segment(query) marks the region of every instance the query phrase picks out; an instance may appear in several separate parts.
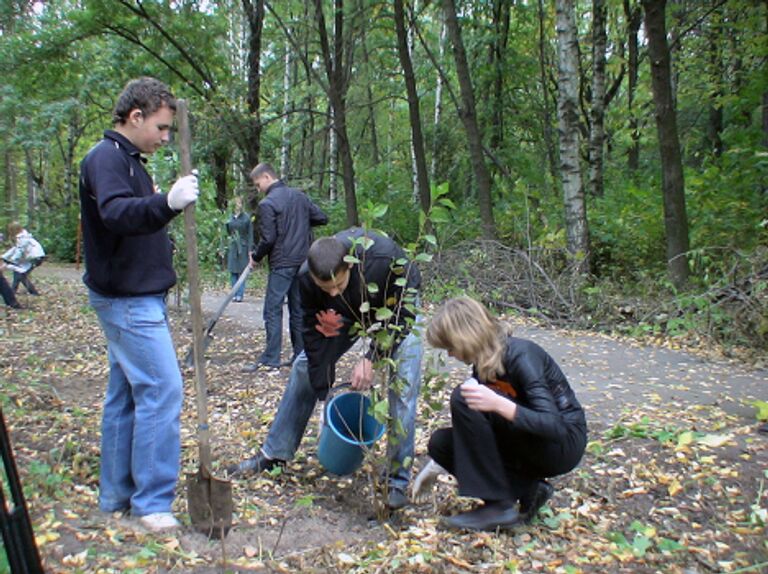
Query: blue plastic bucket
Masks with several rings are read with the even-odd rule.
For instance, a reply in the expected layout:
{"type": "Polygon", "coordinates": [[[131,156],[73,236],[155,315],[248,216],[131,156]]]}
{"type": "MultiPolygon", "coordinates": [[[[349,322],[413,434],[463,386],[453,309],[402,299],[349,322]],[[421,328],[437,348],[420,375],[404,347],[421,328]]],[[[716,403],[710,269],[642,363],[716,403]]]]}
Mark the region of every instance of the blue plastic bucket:
{"type": "Polygon", "coordinates": [[[364,449],[372,446],[384,433],[385,426],[368,413],[370,402],[369,397],[357,392],[348,392],[331,397],[325,406],[325,414],[317,451],[319,461],[326,470],[338,475],[350,474],[361,466],[364,455],[364,449]]]}

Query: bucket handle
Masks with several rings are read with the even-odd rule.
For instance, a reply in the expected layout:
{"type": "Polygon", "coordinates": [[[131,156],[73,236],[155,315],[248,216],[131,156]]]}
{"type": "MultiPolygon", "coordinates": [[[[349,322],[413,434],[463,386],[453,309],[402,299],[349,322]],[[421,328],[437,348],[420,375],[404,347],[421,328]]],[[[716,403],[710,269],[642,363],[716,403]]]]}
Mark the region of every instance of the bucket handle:
{"type": "MultiPolygon", "coordinates": [[[[321,427],[326,423],[330,424],[330,413],[326,411],[330,408],[331,399],[342,389],[347,389],[351,388],[351,382],[346,382],[330,388],[326,397],[325,404],[323,410],[324,420],[321,427]]],[[[353,434],[352,429],[347,426],[345,430],[351,434],[353,434]]],[[[338,412],[338,407],[336,407],[336,408],[338,412]]],[[[362,418],[362,412],[361,415],[362,418]]]]}

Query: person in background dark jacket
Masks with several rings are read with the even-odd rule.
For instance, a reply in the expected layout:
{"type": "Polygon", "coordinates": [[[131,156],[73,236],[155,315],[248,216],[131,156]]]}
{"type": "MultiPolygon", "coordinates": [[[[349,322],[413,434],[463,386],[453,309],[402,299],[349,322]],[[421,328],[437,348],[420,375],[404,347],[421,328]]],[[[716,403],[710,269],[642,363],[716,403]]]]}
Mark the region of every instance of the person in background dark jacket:
{"type": "Polygon", "coordinates": [[[104,512],[129,512],[151,531],[173,530],[180,525],[171,512],[180,466],[180,415],[182,403],[182,380],[167,320],[166,293],[176,282],[167,224],[199,196],[197,178],[193,174],[177,180],[167,194],[157,193],[141,153],[150,154],[168,143],[176,107],[176,100],[164,84],[153,78],[141,78],[128,83],[118,98],[113,115],[114,129],[105,131],[104,136],[82,159],[79,186],[86,270],[83,279],[89,291],[89,298],[106,337],[110,372],[102,419],[99,507],[104,512]]]}
{"type": "Polygon", "coordinates": [[[399,422],[399,434],[390,430],[390,438],[397,436],[397,443],[391,443],[389,453],[388,504],[391,509],[402,508],[408,501],[406,495],[414,449],[414,433],[417,401],[420,385],[423,348],[420,336],[414,330],[421,277],[417,266],[406,259],[405,253],[391,238],[359,228],[353,228],[314,242],[299,275],[303,313],[304,350],[293,363],[288,384],[263,446],[256,455],[230,468],[230,473],[262,472],[293,458],[317,401],[325,399],[335,380],[335,364],[359,340],[359,325],[365,330],[377,323],[375,316],[379,310],[390,309],[394,315],[382,330],[390,336],[386,342],[372,337],[370,347],[353,368],[350,381],[352,389],[365,390],[372,385],[374,361],[390,356],[395,364],[393,376],[404,383],[396,390],[390,385],[388,399],[390,418],[399,422]],[[345,262],[346,255],[352,255],[357,262],[345,262]]]}
{"type": "Polygon", "coordinates": [[[261,367],[274,368],[281,366],[280,358],[282,345],[283,303],[287,297],[288,303],[290,334],[294,357],[282,365],[289,365],[303,349],[301,307],[297,275],[300,267],[306,258],[312,239],[312,227],[327,224],[328,218],[311,200],[304,192],[288,187],[283,181],[278,179],[276,173],[270,164],[262,163],[254,168],[250,175],[255,187],[266,196],[258,205],[259,241],[251,255],[252,266],[267,255],[270,269],[263,311],[266,334],[266,346],[256,363],[245,367],[243,372],[254,372],[261,367]]]}
{"type": "MultiPolygon", "coordinates": [[[[233,208],[231,217],[226,224],[226,229],[229,236],[229,243],[227,251],[227,268],[230,274],[232,287],[236,284],[241,274],[250,262],[250,253],[253,246],[253,225],[250,214],[243,211],[243,203],[241,197],[235,197],[232,201],[233,208]]],[[[242,303],[246,286],[244,282],[233,297],[233,301],[242,303]]]]}
{"type": "Polygon", "coordinates": [[[438,430],[430,437],[428,449],[433,462],[427,465],[414,483],[414,497],[433,480],[441,466],[456,477],[460,495],[482,499],[484,506],[444,519],[446,527],[473,530],[493,530],[513,527],[532,519],[554,492],[545,478],[563,474],[573,469],[582,458],[587,441],[587,430],[584,412],[566,378],[554,360],[540,347],[531,341],[512,337],[508,327],[494,318],[482,304],[466,296],[448,300],[436,313],[427,329],[427,341],[434,347],[447,350],[450,356],[473,366],[473,376],[453,391],[450,401],[452,427],[438,430]]]}

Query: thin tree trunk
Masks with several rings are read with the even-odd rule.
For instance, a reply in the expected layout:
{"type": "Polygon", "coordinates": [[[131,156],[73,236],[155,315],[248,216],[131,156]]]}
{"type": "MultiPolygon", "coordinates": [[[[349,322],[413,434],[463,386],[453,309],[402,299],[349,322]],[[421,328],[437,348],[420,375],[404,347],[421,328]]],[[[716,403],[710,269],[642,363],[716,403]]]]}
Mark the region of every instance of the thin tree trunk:
{"type": "Polygon", "coordinates": [[[13,220],[18,219],[18,209],[17,200],[18,194],[17,185],[16,168],[13,150],[9,147],[5,151],[4,156],[5,170],[5,186],[7,201],[7,212],[13,220]]]}
{"type": "Polygon", "coordinates": [[[684,181],[681,154],[671,80],[671,65],[665,17],[666,0],[641,0],[645,13],[645,24],[651,67],[652,87],[662,168],[662,185],[668,266],[672,281],[678,287],[682,287],[687,281],[689,273],[686,255],[689,249],[688,226],[684,190],[684,181]]]}
{"type": "MultiPolygon", "coordinates": [[[[379,149],[377,128],[375,118],[375,109],[373,104],[374,96],[373,98],[372,82],[366,82],[366,89],[368,113],[368,121],[370,126],[371,152],[371,158],[374,165],[380,164],[380,153],[379,149]]],[[[364,65],[369,69],[369,54],[366,41],[366,36],[362,37],[362,52],[364,65]]]]}
{"type": "Polygon", "coordinates": [[[713,85],[709,99],[707,129],[706,138],[709,150],[718,158],[723,154],[723,142],[721,136],[724,127],[723,106],[718,100],[722,95],[723,76],[722,71],[724,65],[722,60],[723,22],[721,10],[717,9],[710,19],[710,24],[708,32],[709,46],[710,81],[713,85]]]}
{"type": "Polygon", "coordinates": [[[494,27],[495,37],[491,48],[492,62],[494,71],[493,82],[493,96],[492,119],[490,146],[491,150],[498,150],[503,143],[505,130],[504,97],[504,80],[509,72],[505,65],[505,56],[507,48],[510,24],[511,3],[507,0],[495,0],[493,9],[494,13],[494,27]]]}
{"type": "Polygon", "coordinates": [[[578,46],[575,19],[574,0],[556,0],[557,20],[556,24],[558,60],[558,119],[560,146],[560,168],[564,198],[567,250],[586,265],[589,246],[585,199],[579,161],[580,134],[579,127],[579,103],[578,46]]]}
{"type": "Polygon", "coordinates": [[[405,21],[405,13],[403,0],[394,0],[394,17],[397,36],[398,53],[404,77],[408,102],[413,159],[415,164],[415,175],[417,183],[418,196],[421,209],[424,213],[428,213],[430,206],[430,191],[420,113],[419,101],[409,46],[405,21]]]}
{"type": "Polygon", "coordinates": [[[545,13],[543,0],[538,0],[538,11],[539,35],[538,39],[539,55],[539,69],[543,103],[542,120],[544,143],[551,176],[554,182],[558,179],[557,159],[552,127],[552,113],[550,105],[550,98],[548,86],[547,72],[549,67],[546,52],[546,46],[548,42],[548,37],[545,31],[545,13]]]}
{"type": "Polygon", "coordinates": [[[292,90],[291,85],[291,44],[287,37],[284,43],[284,60],[283,89],[284,98],[283,107],[282,130],[281,156],[280,169],[281,177],[285,179],[289,176],[290,166],[290,149],[291,145],[290,136],[290,114],[292,106],[291,97],[292,90]]]}
{"type": "MultiPolygon", "coordinates": [[[[442,113],[442,101],[443,79],[442,74],[438,73],[435,94],[435,104],[433,124],[433,136],[432,155],[430,171],[430,179],[435,182],[436,178],[438,158],[440,154],[440,144],[442,140],[440,133],[441,129],[440,125],[442,113]]],[[[444,18],[441,24],[439,46],[439,60],[441,63],[444,57],[447,32],[444,18]]]]}
{"type": "Polygon", "coordinates": [[[455,5],[455,0],[443,0],[447,30],[451,39],[461,95],[461,105],[459,112],[467,136],[469,152],[477,187],[478,201],[482,227],[482,236],[487,239],[493,239],[496,235],[496,228],[492,208],[491,185],[490,175],[484,159],[483,152],[482,138],[476,114],[475,100],[467,57],[462,38],[455,5]]]}
{"type": "Polygon", "coordinates": [[[625,16],[627,20],[628,67],[627,109],[629,118],[628,123],[632,142],[627,153],[628,169],[633,172],[637,171],[639,167],[640,147],[640,136],[636,111],[634,107],[635,95],[638,83],[639,66],[638,43],[638,37],[639,29],[642,23],[642,9],[638,6],[630,6],[630,0],[624,0],[623,3],[625,16]]]}
{"type": "Polygon", "coordinates": [[[338,164],[338,139],[334,119],[333,106],[329,104],[328,112],[329,114],[328,146],[329,182],[329,200],[333,203],[337,201],[337,186],[338,164]]]}
{"type": "Polygon", "coordinates": [[[592,21],[593,30],[592,37],[593,42],[592,51],[593,74],[592,79],[592,98],[590,114],[589,165],[589,182],[591,193],[596,197],[602,197],[604,193],[604,180],[603,176],[605,131],[604,124],[606,80],[606,8],[604,0],[592,0],[592,7],[593,16],[592,21]]]}
{"type": "MultiPolygon", "coordinates": [[[[264,16],[264,0],[242,0],[249,31],[247,69],[248,84],[246,97],[248,116],[246,123],[246,133],[244,139],[247,143],[245,153],[246,166],[245,171],[249,171],[259,163],[261,126],[260,121],[260,63],[262,43],[262,35],[264,16]]],[[[252,210],[254,206],[250,206],[252,210]]]]}
{"type": "MultiPolygon", "coordinates": [[[[338,146],[338,153],[342,166],[342,174],[345,192],[346,221],[348,226],[354,226],[359,224],[356,196],[354,165],[348,134],[346,119],[346,94],[348,86],[348,82],[345,76],[344,47],[344,0],[334,0],[334,25],[333,54],[329,44],[322,4],[322,0],[315,0],[315,9],[321,49],[328,81],[328,92],[331,105],[333,109],[333,130],[336,135],[338,146]]],[[[347,53],[347,58],[351,58],[351,54],[347,53]]]]}

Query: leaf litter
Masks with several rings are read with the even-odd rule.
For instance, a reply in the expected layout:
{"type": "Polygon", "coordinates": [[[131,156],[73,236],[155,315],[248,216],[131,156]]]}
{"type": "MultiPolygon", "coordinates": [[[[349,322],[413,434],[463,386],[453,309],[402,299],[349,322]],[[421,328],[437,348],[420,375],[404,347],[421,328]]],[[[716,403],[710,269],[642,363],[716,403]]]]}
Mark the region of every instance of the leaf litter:
{"type": "MultiPolygon", "coordinates": [[[[429,502],[400,511],[383,521],[375,519],[369,462],[353,476],[340,478],[325,473],[316,459],[318,413],[314,414],[298,455],[280,473],[234,480],[235,526],[223,542],[209,540],[187,527],[173,535],[154,535],[141,531],[131,519],[97,512],[100,410],[107,376],[105,344],[80,282],[41,274],[42,298],[21,297],[28,310],[0,315],[2,402],[46,572],[147,573],[184,572],[554,572],[567,574],[597,572],[665,572],[687,574],[718,572],[760,572],[768,570],[766,523],[768,503],[768,436],[757,434],[755,421],[725,410],[713,400],[694,402],[661,396],[654,384],[664,384],[664,368],[653,381],[635,379],[630,365],[612,376],[608,360],[579,367],[599,371],[581,378],[578,386],[586,391],[591,441],[582,464],[572,473],[552,480],[557,493],[532,525],[501,533],[458,533],[440,529],[438,517],[472,507],[473,501],[458,498],[452,478],[441,477],[429,502]]],[[[206,358],[214,474],[223,476],[223,467],[256,452],[274,414],[289,371],[240,373],[263,345],[263,333],[224,316],[206,358]]],[[[450,421],[446,406],[451,388],[465,377],[467,369],[452,367],[446,372],[450,382],[429,399],[444,407],[433,413],[423,400],[417,431],[417,468],[423,463],[429,433],[450,421]]],[[[182,475],[197,469],[193,372],[184,369],[185,401],[182,416],[182,475]]],[[[171,307],[171,325],[180,360],[191,344],[188,313],[171,307]]],[[[710,363],[694,361],[681,367],[691,386],[711,380],[710,363]]],[[[174,509],[185,519],[186,494],[181,483],[174,509]]],[[[351,356],[337,369],[340,380],[352,367],[351,356]]],[[[601,335],[599,344],[626,344],[601,335]]]]}

